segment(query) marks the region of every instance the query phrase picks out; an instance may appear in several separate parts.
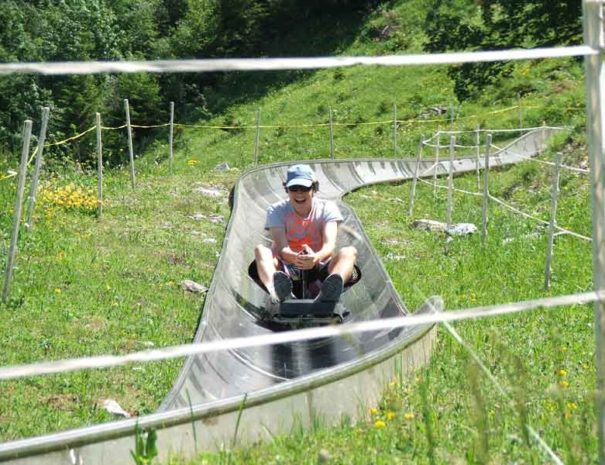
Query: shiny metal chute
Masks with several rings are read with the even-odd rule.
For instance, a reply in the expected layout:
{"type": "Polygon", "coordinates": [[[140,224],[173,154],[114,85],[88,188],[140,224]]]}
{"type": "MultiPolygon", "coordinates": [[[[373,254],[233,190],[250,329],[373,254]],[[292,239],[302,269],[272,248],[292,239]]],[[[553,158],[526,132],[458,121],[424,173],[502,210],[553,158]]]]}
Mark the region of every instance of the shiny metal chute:
{"type": "MultiPolygon", "coordinates": [[[[434,326],[424,325],[289,343],[208,353],[188,357],[172,389],[156,414],[1,444],[0,461],[9,460],[16,464],[104,464],[127,463],[134,446],[134,427],[157,430],[160,459],[174,455],[190,457],[202,451],[226,448],[266,439],[317,423],[332,424],[348,419],[353,421],[367,416],[367,409],[377,404],[387,383],[406,374],[428,360],[435,335],[434,326]]],[[[195,342],[207,342],[266,334],[276,329],[259,321],[259,317],[267,303],[267,295],[248,277],[247,268],[252,259],[254,245],[270,241],[263,229],[266,207],[285,196],[282,184],[289,162],[251,169],[239,179],[233,194],[233,210],[214,277],[206,298],[195,342]]],[[[343,304],[351,311],[351,322],[388,318],[408,314],[408,310],[395,290],[390,279],[355,214],[341,200],[344,194],[366,185],[411,179],[415,172],[424,177],[449,173],[449,160],[421,160],[417,172],[415,159],[357,159],[308,161],[319,177],[320,189],[318,195],[338,202],[345,218],[339,233],[339,243],[356,245],[363,279],[342,295],[343,304]]],[[[556,129],[542,128],[523,136],[507,147],[494,153],[492,166],[514,163],[540,152],[556,129]]],[[[477,159],[471,156],[456,158],[453,168],[457,173],[476,170],[477,159]]],[[[443,304],[437,297],[428,300],[419,312],[441,311],[443,304]]]]}

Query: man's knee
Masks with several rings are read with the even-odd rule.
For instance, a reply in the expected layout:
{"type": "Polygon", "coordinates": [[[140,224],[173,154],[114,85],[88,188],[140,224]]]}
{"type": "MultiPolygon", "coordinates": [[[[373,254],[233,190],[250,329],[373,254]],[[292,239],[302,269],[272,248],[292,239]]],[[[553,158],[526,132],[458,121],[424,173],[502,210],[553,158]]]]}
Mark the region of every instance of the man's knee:
{"type": "Polygon", "coordinates": [[[348,246],[341,248],[338,253],[338,258],[341,259],[346,259],[354,261],[352,262],[356,261],[357,255],[357,249],[353,246],[348,246]]]}
{"type": "Polygon", "coordinates": [[[271,250],[267,247],[261,244],[262,245],[257,245],[254,250],[254,254],[255,258],[256,261],[263,260],[272,259],[272,254],[271,250]]]}

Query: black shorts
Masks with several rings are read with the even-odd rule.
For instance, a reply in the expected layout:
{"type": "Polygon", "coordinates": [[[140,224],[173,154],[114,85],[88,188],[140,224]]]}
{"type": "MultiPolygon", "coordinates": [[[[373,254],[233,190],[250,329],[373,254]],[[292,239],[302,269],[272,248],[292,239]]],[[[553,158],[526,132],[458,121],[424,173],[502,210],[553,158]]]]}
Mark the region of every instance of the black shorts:
{"type": "MultiPolygon", "coordinates": [[[[318,293],[322,283],[329,275],[329,261],[315,267],[307,272],[306,278],[307,286],[310,291],[310,297],[314,297],[318,293]]],[[[300,270],[290,265],[286,265],[280,260],[278,260],[280,266],[277,268],[289,275],[293,283],[293,292],[299,299],[302,294],[302,275],[300,270]]],[[[248,272],[249,276],[267,293],[266,288],[260,279],[255,260],[249,265],[248,272]]],[[[357,283],[361,278],[361,272],[358,266],[354,265],[352,276],[344,285],[345,290],[357,283]]]]}

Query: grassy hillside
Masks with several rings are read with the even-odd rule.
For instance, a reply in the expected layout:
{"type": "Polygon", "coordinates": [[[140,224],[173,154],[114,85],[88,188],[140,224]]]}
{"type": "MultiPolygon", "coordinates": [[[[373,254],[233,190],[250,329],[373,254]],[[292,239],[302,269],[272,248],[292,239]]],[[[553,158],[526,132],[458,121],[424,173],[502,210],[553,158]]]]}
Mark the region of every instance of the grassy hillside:
{"type": "MultiPolygon", "coordinates": [[[[254,150],[256,110],[261,114],[259,162],[324,158],[330,156],[329,112],[333,112],[335,157],[414,156],[420,135],[428,136],[439,128],[471,130],[477,127],[510,128],[546,124],[570,126],[569,132],[542,158],[552,161],[554,151],[563,151],[565,164],[579,166],[587,158],[582,132],[585,121],[581,63],[570,59],[518,64],[511,75],[486,91],[479,100],[457,104],[444,67],[377,68],[363,67],[303,73],[288,85],[265,88],[258,99],[228,106],[221,117],[179,129],[174,174],[168,175],[166,144],[160,140],[137,160],[137,188],[132,191],[126,170],[107,172],[105,214],[97,219],[87,203],[96,184],[95,174],[53,162],[54,173],[44,172],[43,193],[32,233],[22,235],[11,300],[0,312],[0,365],[97,354],[122,353],[190,341],[195,329],[203,297],[183,291],[180,284],[185,278],[209,285],[229,213],[227,193],[241,172],[251,166],[254,150]],[[399,123],[395,148],[391,129],[395,104],[399,123]],[[207,197],[199,188],[217,188],[219,197],[207,197]],[[214,167],[226,161],[232,169],[221,173],[214,167]],[[436,114],[435,107],[455,109],[446,114],[436,114]]],[[[507,401],[473,362],[469,353],[442,328],[430,365],[404,384],[388,385],[382,403],[369,413],[367,423],[298,434],[230,455],[210,455],[197,461],[205,463],[317,463],[319,454],[335,463],[411,463],[492,462],[542,463],[546,458],[520,425],[529,422],[567,463],[586,463],[596,455],[592,396],[595,380],[592,310],[586,306],[457,324],[456,329],[513,398],[507,401]]],[[[557,238],[553,285],[549,292],[542,291],[546,238],[543,227],[492,205],[488,244],[482,249],[478,235],[456,239],[446,247],[444,237],[411,228],[413,218],[445,219],[445,193],[420,183],[414,218],[407,217],[408,184],[369,187],[349,195],[346,200],[356,209],[404,301],[413,309],[432,293],[442,295],[449,310],[589,290],[591,279],[590,245],[565,235],[557,238]]],[[[7,440],[111,420],[101,403],[113,398],[132,414],[153,412],[170,387],[181,361],[166,362],[5,382],[0,391],[0,440],[7,440]]],[[[394,50],[419,51],[423,39],[415,15],[423,15],[420,1],[402,1],[375,13],[356,33],[357,37],[338,53],[388,53],[394,50]]],[[[528,163],[492,173],[492,193],[543,219],[549,219],[550,167],[528,163]]],[[[584,175],[564,173],[559,224],[590,236],[589,183],[584,175]]],[[[0,181],[2,244],[6,252],[15,189],[13,180],[0,181]]],[[[480,224],[480,199],[456,193],[454,220],[480,224]]],[[[255,81],[235,79],[219,92],[240,93],[255,81]]],[[[456,180],[461,189],[477,189],[473,174],[456,180]]]]}

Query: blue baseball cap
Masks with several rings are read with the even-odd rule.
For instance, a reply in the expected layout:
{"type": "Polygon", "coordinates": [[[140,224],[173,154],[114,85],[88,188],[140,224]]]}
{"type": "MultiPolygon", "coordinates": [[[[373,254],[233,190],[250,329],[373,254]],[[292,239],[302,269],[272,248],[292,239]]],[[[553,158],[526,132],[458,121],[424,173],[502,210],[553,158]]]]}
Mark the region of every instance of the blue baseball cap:
{"type": "Polygon", "coordinates": [[[297,185],[307,187],[311,187],[316,180],[315,174],[309,165],[303,164],[298,164],[300,165],[295,165],[289,168],[287,172],[286,187],[289,187],[297,185]]]}

